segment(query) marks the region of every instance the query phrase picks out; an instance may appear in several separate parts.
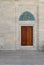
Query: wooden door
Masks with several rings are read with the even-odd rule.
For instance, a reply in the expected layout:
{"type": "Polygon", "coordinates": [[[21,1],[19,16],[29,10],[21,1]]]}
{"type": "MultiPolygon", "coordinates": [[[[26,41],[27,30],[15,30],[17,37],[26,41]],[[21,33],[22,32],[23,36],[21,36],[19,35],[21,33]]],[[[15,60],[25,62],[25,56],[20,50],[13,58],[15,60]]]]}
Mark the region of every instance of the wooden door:
{"type": "Polygon", "coordinates": [[[32,46],[33,44],[33,27],[31,26],[21,26],[21,45],[24,46],[32,46]]]}

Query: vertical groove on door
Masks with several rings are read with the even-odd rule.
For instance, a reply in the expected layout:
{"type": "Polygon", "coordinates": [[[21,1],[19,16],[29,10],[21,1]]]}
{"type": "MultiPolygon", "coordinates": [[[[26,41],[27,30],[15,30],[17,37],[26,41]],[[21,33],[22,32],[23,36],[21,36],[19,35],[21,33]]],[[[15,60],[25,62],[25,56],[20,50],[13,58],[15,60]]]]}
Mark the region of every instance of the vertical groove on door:
{"type": "Polygon", "coordinates": [[[31,28],[31,38],[32,36],[31,42],[33,46],[33,25],[31,28]]]}

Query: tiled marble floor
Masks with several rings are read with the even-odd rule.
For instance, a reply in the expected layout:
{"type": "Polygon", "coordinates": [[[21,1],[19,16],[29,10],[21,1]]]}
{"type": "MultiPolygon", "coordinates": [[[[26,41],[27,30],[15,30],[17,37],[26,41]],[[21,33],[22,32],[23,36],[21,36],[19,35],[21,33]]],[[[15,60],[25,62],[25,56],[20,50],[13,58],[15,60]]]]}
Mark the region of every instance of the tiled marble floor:
{"type": "Polygon", "coordinates": [[[23,50],[19,51],[21,50],[18,50],[14,51],[0,51],[0,65],[44,65],[44,52],[35,51],[31,51],[27,50],[29,51],[24,50],[23,52],[23,50]]]}

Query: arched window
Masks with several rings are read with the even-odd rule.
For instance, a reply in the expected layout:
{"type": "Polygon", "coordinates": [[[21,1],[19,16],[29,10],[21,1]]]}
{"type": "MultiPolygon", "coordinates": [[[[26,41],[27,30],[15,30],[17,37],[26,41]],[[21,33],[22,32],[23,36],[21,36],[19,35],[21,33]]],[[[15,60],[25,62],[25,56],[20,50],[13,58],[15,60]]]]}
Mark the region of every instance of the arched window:
{"type": "Polygon", "coordinates": [[[22,13],[19,19],[19,21],[30,21],[28,20],[33,21],[35,20],[35,19],[34,15],[30,12],[26,11],[22,13]]]}

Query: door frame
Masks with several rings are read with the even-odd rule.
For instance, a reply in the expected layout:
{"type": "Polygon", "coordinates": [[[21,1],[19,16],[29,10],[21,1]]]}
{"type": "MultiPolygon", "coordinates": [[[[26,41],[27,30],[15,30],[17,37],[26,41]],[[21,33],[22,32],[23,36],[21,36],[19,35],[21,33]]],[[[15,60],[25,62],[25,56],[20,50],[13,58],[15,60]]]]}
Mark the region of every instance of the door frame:
{"type": "Polygon", "coordinates": [[[15,41],[16,39],[15,44],[16,50],[38,50],[39,46],[39,35],[38,37],[39,33],[39,29],[38,26],[39,28],[38,22],[39,24],[38,19],[38,7],[36,6],[32,6],[31,4],[29,8],[27,4],[22,6],[17,5],[19,6],[16,6],[16,11],[15,9],[16,12],[15,17],[16,15],[15,22],[15,31],[16,29],[15,34],[15,41]],[[25,46],[25,47],[20,45],[20,38],[19,40],[21,29],[20,31],[21,26],[24,26],[22,25],[27,26],[33,26],[33,46],[29,47],[25,46]],[[32,12],[35,17],[35,21],[19,21],[19,17],[22,12],[27,11],[25,10],[32,12]],[[30,10],[30,8],[31,8],[31,9],[30,10]]]}
{"type": "Polygon", "coordinates": [[[31,21],[27,23],[26,24],[27,21],[24,22],[24,20],[22,24],[22,22],[17,22],[16,25],[16,50],[37,50],[37,41],[36,43],[37,39],[37,27],[34,25],[36,24],[30,23],[31,21]],[[33,46],[21,46],[21,26],[33,26],[33,46]]]}

